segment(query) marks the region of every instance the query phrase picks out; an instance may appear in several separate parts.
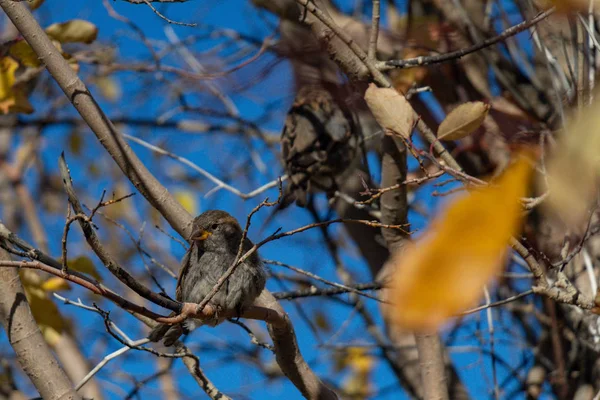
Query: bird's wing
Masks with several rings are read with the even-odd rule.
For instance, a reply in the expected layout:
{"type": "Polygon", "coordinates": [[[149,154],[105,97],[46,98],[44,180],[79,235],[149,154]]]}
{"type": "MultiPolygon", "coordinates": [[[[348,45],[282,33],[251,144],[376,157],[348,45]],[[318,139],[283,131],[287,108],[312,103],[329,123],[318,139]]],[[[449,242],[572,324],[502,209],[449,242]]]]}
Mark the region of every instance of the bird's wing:
{"type": "Polygon", "coordinates": [[[189,269],[191,264],[192,257],[196,257],[198,262],[204,251],[200,250],[197,245],[192,244],[192,245],[185,254],[182,260],[182,263],[179,272],[176,288],[176,301],[183,301],[181,292],[183,284],[188,274],[189,269]]]}

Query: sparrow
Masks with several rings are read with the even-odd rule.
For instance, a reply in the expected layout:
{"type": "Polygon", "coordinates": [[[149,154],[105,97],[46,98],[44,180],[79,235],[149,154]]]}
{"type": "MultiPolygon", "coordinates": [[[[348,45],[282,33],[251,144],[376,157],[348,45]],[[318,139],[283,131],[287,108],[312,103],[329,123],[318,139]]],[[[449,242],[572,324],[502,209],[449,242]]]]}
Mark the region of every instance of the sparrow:
{"type": "Polygon", "coordinates": [[[356,117],[346,104],[346,99],[340,98],[341,89],[334,87],[329,88],[322,85],[307,85],[300,88],[293,104],[287,115],[281,137],[281,154],[286,172],[290,182],[282,205],[285,207],[295,199],[298,206],[306,206],[308,192],[316,190],[325,192],[330,195],[337,190],[336,179],[353,164],[359,145],[359,131],[356,117]]]}
{"type": "MultiPolygon", "coordinates": [[[[208,210],[194,219],[190,247],[183,257],[176,287],[176,300],[180,302],[200,303],[211,291],[221,277],[235,261],[243,234],[242,229],[236,219],[225,211],[217,210],[208,210]]],[[[182,334],[186,334],[202,325],[216,326],[235,313],[239,317],[246,308],[250,306],[265,287],[266,275],[263,264],[256,251],[238,266],[208,303],[216,310],[214,318],[209,320],[189,319],[179,324],[173,325],[159,324],[151,332],[148,338],[153,342],[157,342],[164,338],[164,346],[171,346],[182,334]]],[[[242,255],[252,248],[254,244],[246,237],[243,244],[242,255]]]]}

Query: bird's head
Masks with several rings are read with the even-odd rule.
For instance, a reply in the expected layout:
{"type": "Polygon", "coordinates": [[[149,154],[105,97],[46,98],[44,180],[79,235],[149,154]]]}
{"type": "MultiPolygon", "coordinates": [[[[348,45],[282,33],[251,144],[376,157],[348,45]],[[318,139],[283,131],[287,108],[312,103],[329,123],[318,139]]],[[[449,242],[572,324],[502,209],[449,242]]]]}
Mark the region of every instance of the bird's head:
{"type": "Polygon", "coordinates": [[[208,210],[194,219],[192,234],[190,238],[192,243],[205,250],[218,250],[222,251],[227,250],[236,253],[242,236],[242,230],[236,219],[227,212],[219,210],[208,210]]]}

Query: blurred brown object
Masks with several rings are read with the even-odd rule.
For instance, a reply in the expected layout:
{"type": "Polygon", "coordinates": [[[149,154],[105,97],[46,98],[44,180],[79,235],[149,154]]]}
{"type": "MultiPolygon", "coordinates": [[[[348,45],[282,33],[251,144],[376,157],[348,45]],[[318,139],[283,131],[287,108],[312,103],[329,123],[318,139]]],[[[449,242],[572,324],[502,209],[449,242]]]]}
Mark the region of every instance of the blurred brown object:
{"type": "Polygon", "coordinates": [[[290,181],[284,201],[284,207],[296,199],[297,206],[306,206],[308,191],[323,191],[331,195],[337,190],[337,179],[347,171],[356,158],[359,142],[359,129],[355,116],[346,104],[344,99],[336,96],[335,87],[330,90],[321,85],[309,85],[301,87],[292,106],[287,115],[281,138],[282,159],[290,181]]]}

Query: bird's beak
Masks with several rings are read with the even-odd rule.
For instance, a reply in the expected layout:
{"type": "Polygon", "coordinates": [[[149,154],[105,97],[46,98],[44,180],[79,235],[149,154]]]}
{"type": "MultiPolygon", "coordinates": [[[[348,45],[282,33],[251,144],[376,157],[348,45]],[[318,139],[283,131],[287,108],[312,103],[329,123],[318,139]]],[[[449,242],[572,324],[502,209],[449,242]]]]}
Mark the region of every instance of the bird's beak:
{"type": "Polygon", "coordinates": [[[208,231],[204,230],[205,231],[201,231],[198,235],[192,237],[192,240],[199,241],[203,241],[207,239],[212,233],[208,231]]]}

